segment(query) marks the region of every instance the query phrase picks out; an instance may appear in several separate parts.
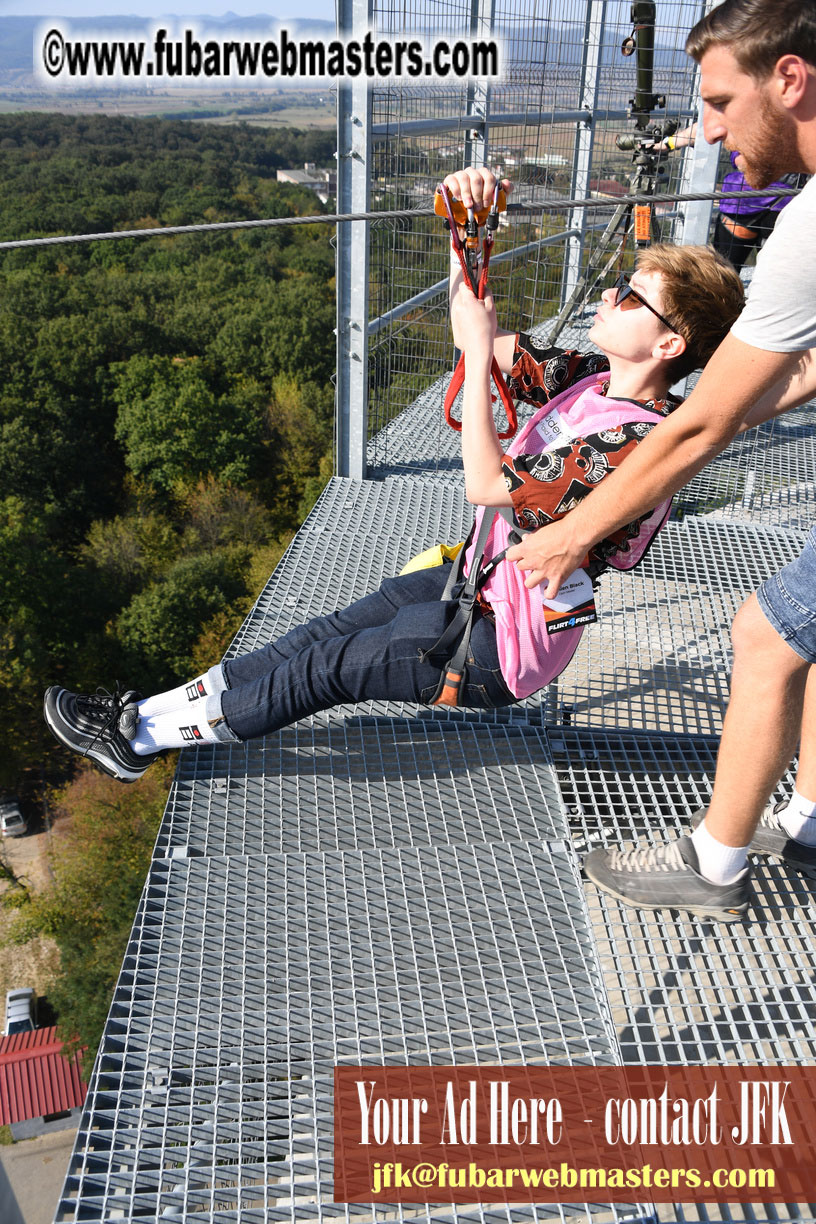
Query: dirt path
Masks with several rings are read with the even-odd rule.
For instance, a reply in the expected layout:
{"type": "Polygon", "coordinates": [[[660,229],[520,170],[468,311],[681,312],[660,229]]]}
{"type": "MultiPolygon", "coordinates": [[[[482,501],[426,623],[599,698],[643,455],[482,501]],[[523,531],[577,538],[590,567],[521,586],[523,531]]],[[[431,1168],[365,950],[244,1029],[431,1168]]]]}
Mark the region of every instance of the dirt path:
{"type": "MultiPolygon", "coordinates": [[[[13,924],[15,912],[0,906],[0,1006],[4,1009],[6,992],[10,989],[32,986],[40,997],[46,995],[51,977],[57,967],[57,949],[53,940],[39,937],[23,945],[6,945],[5,941],[13,924]]],[[[37,891],[50,883],[49,847],[58,846],[58,838],[53,831],[28,834],[18,838],[4,838],[0,844],[4,857],[13,870],[37,891]]],[[[8,891],[8,885],[0,883],[0,893],[8,891]]],[[[4,1019],[4,1013],[0,1018],[0,1030],[4,1019]]]]}

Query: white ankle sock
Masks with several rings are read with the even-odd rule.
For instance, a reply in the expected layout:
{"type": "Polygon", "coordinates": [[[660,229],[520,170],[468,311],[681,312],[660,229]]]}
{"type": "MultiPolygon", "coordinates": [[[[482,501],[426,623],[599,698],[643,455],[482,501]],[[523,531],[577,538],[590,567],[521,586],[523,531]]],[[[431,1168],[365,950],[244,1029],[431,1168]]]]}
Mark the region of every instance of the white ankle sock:
{"type": "Polygon", "coordinates": [[[720,885],[730,884],[742,876],[747,869],[747,859],[748,847],[730,847],[720,842],[709,833],[704,819],[690,836],[698,856],[700,873],[710,882],[720,885]]]}
{"type": "Polygon", "coordinates": [[[140,717],[147,718],[180,710],[192,703],[211,694],[224,691],[228,687],[224,677],[222,665],[217,664],[198,677],[175,688],[144,699],[138,703],[140,717]]]}
{"type": "Polygon", "coordinates": [[[210,724],[207,717],[208,696],[204,696],[193,702],[185,701],[185,706],[171,711],[147,716],[140,714],[135,737],[129,744],[138,755],[146,755],[160,750],[185,747],[195,743],[219,743],[221,738],[210,724]]]}
{"type": "Polygon", "coordinates": [[[805,797],[795,790],[788,804],[787,808],[779,812],[778,817],[780,823],[793,839],[810,846],[816,846],[816,803],[805,797]]]}

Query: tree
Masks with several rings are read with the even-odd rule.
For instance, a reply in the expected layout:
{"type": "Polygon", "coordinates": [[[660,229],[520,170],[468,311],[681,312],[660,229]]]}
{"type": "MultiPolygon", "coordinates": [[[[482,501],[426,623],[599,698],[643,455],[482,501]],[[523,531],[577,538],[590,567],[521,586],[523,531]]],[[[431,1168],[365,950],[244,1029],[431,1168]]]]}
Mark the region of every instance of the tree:
{"type": "MultiPolygon", "coordinates": [[[[207,636],[202,651],[226,636],[243,614],[248,580],[257,588],[327,474],[331,453],[334,291],[329,227],[310,225],[228,233],[159,237],[12,251],[0,253],[0,466],[5,502],[0,517],[0,769],[12,788],[21,770],[42,766],[63,776],[70,759],[51,740],[41,721],[42,689],[55,682],[83,691],[136,670],[148,682],[186,670],[198,633],[207,636]],[[181,564],[201,560],[200,586],[215,585],[205,600],[181,564]],[[173,602],[179,584],[189,604],[173,602]]],[[[0,233],[9,239],[45,233],[163,225],[176,215],[192,221],[309,215],[325,211],[310,191],[274,181],[278,166],[330,161],[334,136],[125,116],[0,115],[0,233]]]]}
{"type": "Polygon", "coordinates": [[[41,696],[54,656],[67,654],[69,649],[85,631],[82,602],[77,601],[67,562],[50,540],[49,516],[14,495],[0,501],[0,724],[3,729],[3,751],[0,755],[0,783],[15,786],[16,774],[26,765],[38,761],[42,739],[41,696]]]}
{"type": "Polygon", "coordinates": [[[160,689],[177,684],[190,673],[193,647],[203,625],[215,615],[247,593],[243,573],[248,561],[247,552],[235,549],[222,549],[213,553],[197,555],[180,560],[160,579],[135,596],[116,621],[116,632],[129,658],[129,662],[140,688],[160,689]]]}
{"type": "Polygon", "coordinates": [[[251,406],[236,396],[219,396],[210,384],[206,367],[197,357],[158,357],[136,356],[120,368],[113,396],[118,408],[115,434],[124,446],[127,468],[153,488],[169,493],[178,485],[187,486],[211,471],[224,481],[241,482],[247,479],[260,446],[260,421],[252,416],[251,406]]]}
{"type": "Polygon", "coordinates": [[[305,274],[281,282],[264,326],[262,341],[265,358],[264,373],[269,379],[280,373],[315,383],[328,384],[334,371],[334,347],[332,335],[336,323],[334,293],[328,284],[313,275],[305,274]]]}
{"type": "Polygon", "coordinates": [[[279,512],[292,527],[302,520],[301,501],[307,486],[313,502],[329,475],[332,455],[333,397],[329,388],[281,373],[273,380],[267,420],[278,462],[276,482],[276,501],[279,512]],[[303,480],[307,472],[310,479],[303,480]]]}

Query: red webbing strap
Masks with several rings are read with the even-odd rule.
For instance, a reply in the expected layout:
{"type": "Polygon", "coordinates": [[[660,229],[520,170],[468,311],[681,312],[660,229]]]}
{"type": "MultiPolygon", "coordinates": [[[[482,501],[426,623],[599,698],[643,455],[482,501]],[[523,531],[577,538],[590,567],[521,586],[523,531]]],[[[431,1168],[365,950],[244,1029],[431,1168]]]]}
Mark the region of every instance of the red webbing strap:
{"type": "MultiPolygon", "coordinates": [[[[506,415],[508,424],[505,430],[497,433],[498,438],[502,440],[513,437],[518,427],[516,409],[502,372],[494,357],[491,368],[492,378],[498,390],[500,399],[506,415]]],[[[461,421],[453,416],[453,405],[464,383],[465,371],[464,354],[461,354],[453,375],[447,389],[444,402],[444,412],[446,421],[454,430],[461,432],[461,421]]]]}
{"type": "MultiPolygon", "coordinates": [[[[473,278],[451,209],[446,189],[442,186],[438,189],[442,195],[448,215],[448,222],[452,246],[457,255],[466,282],[479,300],[484,300],[487,284],[487,277],[493,236],[483,242],[483,261],[478,283],[474,288],[473,278]]],[[[498,392],[507,420],[507,428],[496,435],[502,440],[513,437],[518,427],[516,408],[499,365],[494,357],[491,364],[491,375],[498,392]]],[[[464,383],[465,375],[464,354],[461,354],[444,399],[444,414],[447,422],[456,432],[461,432],[461,423],[453,414],[453,405],[464,383]]]]}

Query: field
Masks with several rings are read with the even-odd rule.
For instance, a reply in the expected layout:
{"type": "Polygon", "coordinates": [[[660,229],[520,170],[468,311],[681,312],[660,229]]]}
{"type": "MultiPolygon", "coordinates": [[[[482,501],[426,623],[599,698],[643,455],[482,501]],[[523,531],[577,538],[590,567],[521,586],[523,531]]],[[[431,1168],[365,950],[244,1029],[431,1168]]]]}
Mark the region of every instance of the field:
{"type": "Polygon", "coordinates": [[[8,114],[29,111],[76,115],[98,114],[143,117],[181,118],[216,124],[241,122],[260,127],[297,127],[303,129],[330,129],[336,123],[334,94],[326,90],[269,90],[261,92],[229,91],[194,92],[189,89],[122,92],[111,90],[65,94],[30,88],[8,86],[0,89],[0,113],[8,114]]]}

